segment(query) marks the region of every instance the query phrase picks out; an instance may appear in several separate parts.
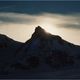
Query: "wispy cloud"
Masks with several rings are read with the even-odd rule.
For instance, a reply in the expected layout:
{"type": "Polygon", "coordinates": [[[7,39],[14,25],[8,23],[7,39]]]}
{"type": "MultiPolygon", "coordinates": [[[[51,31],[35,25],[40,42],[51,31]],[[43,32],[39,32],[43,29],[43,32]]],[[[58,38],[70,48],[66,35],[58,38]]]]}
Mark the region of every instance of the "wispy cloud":
{"type": "Polygon", "coordinates": [[[45,24],[49,21],[53,26],[55,23],[56,27],[63,28],[68,28],[79,29],[80,27],[80,14],[78,13],[79,14],[75,14],[77,13],[64,15],[62,14],[58,14],[44,13],[36,15],[23,14],[17,13],[0,13],[0,24],[4,24],[2,23],[6,24],[6,23],[21,24],[26,24],[26,25],[30,24],[28,25],[33,24],[39,24],[44,21],[45,23],[45,24]],[[47,19],[47,22],[46,21],[47,19]]]}
{"type": "Polygon", "coordinates": [[[15,23],[22,24],[27,23],[27,24],[32,22],[35,21],[35,17],[33,17],[27,14],[28,15],[23,14],[13,13],[0,13],[0,23],[15,23]]]}

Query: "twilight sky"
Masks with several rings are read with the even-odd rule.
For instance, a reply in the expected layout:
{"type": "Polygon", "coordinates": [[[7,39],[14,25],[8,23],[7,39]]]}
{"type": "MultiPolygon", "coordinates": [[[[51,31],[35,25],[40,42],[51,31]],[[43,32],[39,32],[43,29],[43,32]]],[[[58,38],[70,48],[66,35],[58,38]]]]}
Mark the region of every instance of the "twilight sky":
{"type": "Polygon", "coordinates": [[[0,33],[3,34],[7,35],[15,40],[19,41],[24,42],[29,39],[34,31],[35,27],[39,26],[38,25],[44,28],[46,31],[51,33],[55,35],[59,35],[64,39],[72,43],[80,45],[80,35],[79,37],[80,33],[80,1],[0,1],[0,33]]]}

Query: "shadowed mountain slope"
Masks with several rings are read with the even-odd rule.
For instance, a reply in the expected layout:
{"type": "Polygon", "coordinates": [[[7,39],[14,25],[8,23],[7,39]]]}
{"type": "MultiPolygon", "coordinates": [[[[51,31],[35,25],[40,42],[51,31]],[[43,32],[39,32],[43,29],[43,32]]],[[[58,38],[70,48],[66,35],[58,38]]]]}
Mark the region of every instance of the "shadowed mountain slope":
{"type": "MultiPolygon", "coordinates": [[[[80,57],[80,46],[75,45],[67,41],[66,41],[59,36],[57,35],[53,35],[49,33],[47,33],[44,29],[39,26],[35,28],[35,30],[30,39],[24,43],[21,43],[13,40],[4,35],[0,35],[0,72],[4,74],[5,74],[5,73],[9,75],[11,73],[15,74],[16,76],[17,74],[24,75],[22,74],[26,75],[26,78],[28,78],[27,76],[28,74],[31,75],[39,73],[40,74],[41,72],[45,72],[49,73],[51,72],[55,72],[56,69],[57,71],[66,68],[67,71],[67,68],[72,67],[74,71],[76,68],[80,68],[80,63],[79,65],[80,57]]],[[[51,75],[52,77],[52,74],[51,75]]],[[[45,77],[46,79],[46,76],[45,77]]]]}

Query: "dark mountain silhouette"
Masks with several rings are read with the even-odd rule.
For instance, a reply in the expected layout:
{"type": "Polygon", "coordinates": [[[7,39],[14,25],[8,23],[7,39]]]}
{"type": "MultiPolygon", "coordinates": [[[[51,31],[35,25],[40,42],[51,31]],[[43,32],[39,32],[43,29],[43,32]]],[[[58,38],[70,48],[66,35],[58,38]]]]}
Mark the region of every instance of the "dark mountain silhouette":
{"type": "Polygon", "coordinates": [[[4,35],[0,34],[0,71],[1,73],[6,70],[6,69],[9,65],[13,63],[16,56],[16,50],[21,47],[22,44],[23,46],[23,43],[15,41],[8,37],[4,35]]]}
{"type": "MultiPolygon", "coordinates": [[[[21,76],[16,76],[17,75],[22,75],[22,78],[24,78],[24,76],[26,76],[25,78],[56,78],[56,76],[57,74],[59,76],[57,77],[61,77],[59,75],[63,74],[65,74],[63,73],[60,72],[62,71],[65,71],[65,70],[70,71],[70,72],[67,72],[67,74],[65,72],[66,76],[68,73],[72,72],[70,70],[72,69],[73,71],[77,71],[76,69],[80,68],[80,63],[79,65],[80,57],[80,46],[76,45],[73,44],[67,41],[66,41],[59,36],[57,35],[53,35],[49,33],[48,33],[43,29],[39,26],[37,27],[36,27],[35,31],[32,35],[32,36],[29,40],[24,43],[19,42],[15,41],[10,38],[6,36],[1,34],[0,37],[0,71],[1,75],[8,75],[8,79],[11,75],[9,74],[15,74],[15,79],[16,77],[20,78],[21,76]],[[55,71],[57,72],[56,75],[55,75],[53,74],[55,71]],[[58,71],[60,70],[61,70],[59,73],[58,71]],[[44,73],[44,77],[43,74],[41,73],[44,73]],[[35,74],[37,75],[34,75],[35,74]],[[42,74],[42,77],[41,75],[42,74]]],[[[74,77],[69,76],[72,78],[74,77]]],[[[74,72],[70,73],[73,74],[73,73],[74,72]]],[[[78,71],[80,71],[79,69],[78,71]]]]}

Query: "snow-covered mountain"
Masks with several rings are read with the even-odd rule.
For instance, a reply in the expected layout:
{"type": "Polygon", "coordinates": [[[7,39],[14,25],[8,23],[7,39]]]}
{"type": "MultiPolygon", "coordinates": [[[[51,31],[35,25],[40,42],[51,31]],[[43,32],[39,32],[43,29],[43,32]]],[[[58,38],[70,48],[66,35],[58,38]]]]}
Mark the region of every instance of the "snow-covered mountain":
{"type": "MultiPolygon", "coordinates": [[[[80,46],[78,46],[66,41],[59,36],[57,35],[53,35],[49,33],[48,33],[43,29],[39,26],[37,27],[36,27],[35,31],[32,35],[31,39],[30,39],[24,43],[21,43],[13,40],[3,35],[0,35],[0,65],[1,63],[0,67],[0,71],[3,73],[7,73],[9,75],[10,73],[14,73],[16,75],[20,74],[21,76],[26,75],[26,78],[30,78],[28,77],[35,74],[38,75],[36,74],[42,75],[40,74],[44,73],[44,77],[45,79],[48,75],[48,78],[55,78],[56,75],[53,75],[55,77],[52,77],[52,75],[56,70],[60,72],[61,69],[63,71],[68,70],[70,71],[71,69],[69,68],[72,68],[74,70],[80,68],[79,62],[80,60],[80,46]]],[[[39,75],[39,77],[37,76],[39,79],[40,77],[39,75]]],[[[58,74],[59,76],[61,75],[59,74],[58,74]]],[[[68,75],[68,72],[67,73],[68,75]]]]}

